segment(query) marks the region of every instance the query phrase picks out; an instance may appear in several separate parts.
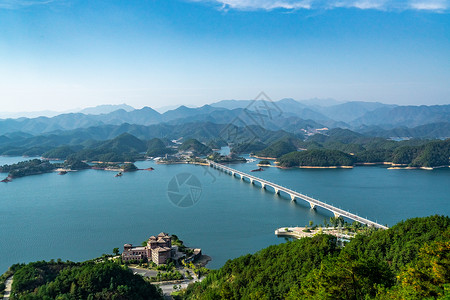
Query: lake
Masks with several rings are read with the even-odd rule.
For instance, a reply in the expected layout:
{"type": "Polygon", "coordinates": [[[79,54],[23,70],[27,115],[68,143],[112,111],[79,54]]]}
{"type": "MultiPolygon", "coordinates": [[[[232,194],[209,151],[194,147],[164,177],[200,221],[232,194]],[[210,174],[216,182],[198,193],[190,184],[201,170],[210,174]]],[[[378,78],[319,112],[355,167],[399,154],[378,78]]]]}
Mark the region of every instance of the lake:
{"type": "MultiPolygon", "coordinates": [[[[203,253],[213,258],[209,268],[219,268],[229,259],[248,253],[253,253],[272,244],[284,242],[283,238],[278,238],[273,234],[276,228],[287,226],[306,225],[310,220],[319,225],[332,216],[328,211],[310,210],[306,202],[293,203],[286,197],[281,197],[214,169],[195,165],[159,165],[152,161],[136,162],[139,168],[153,167],[155,171],[139,171],[115,177],[115,172],[96,170],[87,170],[69,173],[63,176],[52,173],[15,179],[12,183],[0,183],[0,272],[4,272],[12,263],[56,259],[79,261],[100,256],[104,253],[111,253],[114,246],[123,249],[123,243],[137,244],[162,231],[177,235],[189,246],[202,248],[203,253]],[[190,195],[192,202],[178,201],[185,195],[190,195]],[[184,179],[188,179],[189,186],[181,184],[184,179]]],[[[408,218],[437,214],[450,215],[450,172],[449,168],[430,171],[422,170],[389,170],[380,166],[349,169],[289,169],[267,168],[262,172],[255,172],[251,174],[266,179],[389,226],[408,218]]],[[[231,167],[247,172],[258,167],[254,163],[236,164],[231,167]]],[[[0,157],[0,165],[25,160],[21,157],[0,157]]]]}

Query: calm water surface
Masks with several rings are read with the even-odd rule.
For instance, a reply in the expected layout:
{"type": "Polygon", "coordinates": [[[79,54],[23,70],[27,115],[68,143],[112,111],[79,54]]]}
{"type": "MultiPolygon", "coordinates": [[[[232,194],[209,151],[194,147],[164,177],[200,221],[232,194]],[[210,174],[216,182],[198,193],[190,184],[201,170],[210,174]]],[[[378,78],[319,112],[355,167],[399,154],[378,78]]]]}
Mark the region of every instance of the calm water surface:
{"type": "MultiPolygon", "coordinates": [[[[286,197],[280,197],[213,169],[191,165],[157,165],[152,161],[135,163],[141,168],[153,166],[155,171],[139,171],[116,178],[114,172],[90,170],[69,173],[63,176],[52,173],[22,178],[0,185],[0,273],[13,263],[60,258],[64,260],[85,260],[111,252],[114,247],[121,247],[127,242],[139,244],[150,236],[163,231],[176,234],[190,246],[201,247],[204,253],[213,257],[210,268],[219,268],[229,259],[285,241],[274,235],[274,229],[284,226],[306,225],[310,220],[320,224],[332,214],[322,210],[311,211],[305,203],[291,203],[286,197]],[[179,173],[190,173],[197,177],[201,184],[201,198],[194,206],[186,208],[177,207],[167,198],[168,182],[179,173]]],[[[272,168],[252,174],[275,182],[381,223],[390,225],[407,218],[437,214],[450,215],[450,170],[388,170],[382,167],[359,167],[352,169],[301,169],[283,170],[272,168]]],[[[25,160],[21,157],[0,157],[0,165],[25,160]]],[[[257,168],[254,163],[232,165],[236,169],[247,171],[257,168]]],[[[180,193],[190,192],[181,188],[180,193]]]]}

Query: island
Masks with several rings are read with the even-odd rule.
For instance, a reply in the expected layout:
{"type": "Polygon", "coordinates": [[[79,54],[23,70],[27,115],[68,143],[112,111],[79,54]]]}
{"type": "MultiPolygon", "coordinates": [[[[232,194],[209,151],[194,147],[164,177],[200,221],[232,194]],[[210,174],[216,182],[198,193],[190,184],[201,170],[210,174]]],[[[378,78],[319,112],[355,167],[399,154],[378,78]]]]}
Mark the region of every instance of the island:
{"type": "Polygon", "coordinates": [[[15,178],[31,175],[41,174],[46,173],[53,171],[56,167],[52,164],[50,162],[37,159],[32,159],[34,160],[25,161],[14,164],[8,165],[4,165],[0,167],[0,172],[4,173],[8,173],[8,176],[2,181],[9,181],[15,178]]]}
{"type": "Polygon", "coordinates": [[[218,163],[228,164],[229,163],[245,163],[247,160],[244,158],[237,155],[233,153],[231,153],[228,155],[220,155],[219,153],[215,152],[214,153],[208,156],[207,155],[207,159],[218,163]]]}
{"type": "Polygon", "coordinates": [[[277,162],[279,167],[292,167],[315,168],[313,167],[322,168],[338,167],[345,168],[350,168],[354,165],[355,161],[354,157],[341,151],[335,150],[308,150],[304,151],[297,151],[286,154],[279,158],[277,162]]]}
{"type": "MultiPolygon", "coordinates": [[[[69,158],[63,163],[51,163],[47,160],[35,159],[21,162],[14,164],[0,166],[0,173],[8,173],[7,177],[1,181],[4,182],[9,182],[16,178],[47,173],[55,171],[60,175],[64,175],[68,172],[89,169],[105,170],[109,171],[126,172],[130,172],[140,170],[132,163],[126,163],[122,164],[112,163],[97,163],[92,166],[88,164],[73,158],[69,158]]],[[[149,168],[145,170],[153,170],[153,168],[149,168]]]]}

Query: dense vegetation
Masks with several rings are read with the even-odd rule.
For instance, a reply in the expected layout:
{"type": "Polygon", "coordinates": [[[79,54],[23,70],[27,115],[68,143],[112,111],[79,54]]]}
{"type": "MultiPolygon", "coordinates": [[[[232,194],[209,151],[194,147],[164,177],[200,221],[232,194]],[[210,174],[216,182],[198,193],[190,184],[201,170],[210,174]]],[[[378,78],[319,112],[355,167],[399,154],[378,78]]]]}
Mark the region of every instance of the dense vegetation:
{"type": "Polygon", "coordinates": [[[195,155],[206,155],[212,152],[212,149],[195,139],[189,139],[185,141],[177,148],[181,151],[190,151],[195,155]]]}
{"type": "Polygon", "coordinates": [[[124,172],[130,172],[138,170],[138,168],[132,163],[128,163],[124,164],[121,168],[124,172]]]}
{"type": "Polygon", "coordinates": [[[300,147],[308,150],[319,149],[331,149],[354,154],[357,163],[370,163],[391,162],[412,167],[433,167],[450,165],[449,159],[450,155],[450,139],[432,141],[415,139],[400,141],[395,141],[377,137],[370,137],[348,130],[336,128],[329,131],[327,135],[321,134],[314,135],[301,143],[300,147]]]}
{"type": "Polygon", "coordinates": [[[65,162],[60,165],[61,167],[72,170],[78,170],[89,169],[90,167],[89,165],[79,160],[77,160],[73,158],[68,158],[65,162]]]}
{"type": "Polygon", "coordinates": [[[241,162],[245,163],[246,161],[246,159],[237,155],[232,153],[229,155],[220,155],[219,153],[215,152],[214,152],[208,156],[207,155],[207,159],[211,160],[218,163],[234,163],[241,162]]]}
{"type": "Polygon", "coordinates": [[[264,157],[277,158],[282,156],[283,155],[297,150],[297,147],[291,142],[284,140],[283,140],[275,142],[268,147],[261,151],[256,152],[255,155],[259,157],[264,157]]]}
{"type": "Polygon", "coordinates": [[[9,173],[7,177],[15,178],[46,173],[50,172],[58,168],[63,168],[73,170],[79,170],[91,168],[88,164],[72,158],[68,158],[64,163],[51,163],[46,160],[35,159],[21,162],[9,165],[0,166],[0,172],[5,172],[9,173]]]}
{"type": "Polygon", "coordinates": [[[34,159],[32,160],[24,161],[14,164],[8,165],[4,165],[0,167],[0,172],[7,172],[9,177],[13,178],[24,177],[24,176],[40,174],[50,172],[56,168],[55,165],[45,160],[34,159]]]}
{"type": "Polygon", "coordinates": [[[68,146],[64,145],[66,146],[60,146],[51,150],[48,151],[42,154],[42,157],[52,159],[59,159],[64,160],[70,155],[75,153],[76,152],[72,147],[68,146]]]}
{"type": "Polygon", "coordinates": [[[65,299],[69,300],[84,299],[162,299],[156,288],[144,280],[141,276],[135,275],[128,269],[113,262],[106,262],[96,263],[92,262],[82,263],[60,262],[36,262],[25,265],[15,265],[10,268],[14,271],[14,279],[12,287],[12,300],[55,299],[65,299]]]}
{"type": "Polygon", "coordinates": [[[292,152],[282,156],[278,161],[280,166],[283,167],[308,166],[317,166],[321,167],[338,166],[352,166],[356,159],[352,156],[343,152],[336,150],[307,150],[305,151],[292,152]]]}
{"type": "Polygon", "coordinates": [[[231,152],[237,154],[245,154],[257,152],[267,148],[267,145],[259,141],[254,141],[256,142],[251,142],[235,144],[231,149],[231,152]]]}
{"type": "Polygon", "coordinates": [[[266,248],[252,255],[247,255],[228,261],[222,268],[211,272],[202,282],[191,285],[183,295],[187,299],[425,299],[448,299],[450,295],[450,218],[441,216],[411,219],[400,223],[385,231],[369,231],[354,238],[343,249],[337,245],[335,236],[317,235],[311,238],[305,238],[266,248]]]}
{"type": "Polygon", "coordinates": [[[156,157],[163,156],[167,154],[172,154],[176,152],[177,151],[172,148],[168,148],[164,142],[160,139],[158,138],[154,138],[147,143],[147,151],[146,155],[152,157],[156,157]]]}
{"type": "Polygon", "coordinates": [[[147,148],[145,143],[141,140],[130,134],[124,133],[111,140],[98,143],[90,147],[81,150],[68,156],[68,158],[79,160],[110,162],[133,162],[144,157],[141,153],[146,151],[147,148]]]}

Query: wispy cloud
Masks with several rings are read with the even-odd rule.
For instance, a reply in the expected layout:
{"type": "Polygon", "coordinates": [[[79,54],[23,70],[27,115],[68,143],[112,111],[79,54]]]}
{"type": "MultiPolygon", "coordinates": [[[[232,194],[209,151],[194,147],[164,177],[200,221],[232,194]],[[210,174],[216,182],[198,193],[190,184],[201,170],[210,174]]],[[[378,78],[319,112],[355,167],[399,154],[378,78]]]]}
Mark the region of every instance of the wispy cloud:
{"type": "Polygon", "coordinates": [[[432,10],[441,11],[448,10],[450,6],[450,1],[442,0],[441,1],[438,0],[434,1],[414,1],[410,2],[411,8],[419,10],[432,10]]]}
{"type": "Polygon", "coordinates": [[[220,8],[226,10],[230,9],[243,10],[263,10],[284,9],[289,10],[306,9],[310,10],[319,9],[354,8],[364,10],[370,9],[375,10],[396,11],[413,10],[423,10],[441,12],[449,10],[450,6],[450,0],[189,0],[196,2],[210,2],[218,4],[220,8]]]}
{"type": "Polygon", "coordinates": [[[56,0],[0,0],[0,9],[16,9],[37,5],[43,5],[52,3],[58,1],[56,0]]]}

